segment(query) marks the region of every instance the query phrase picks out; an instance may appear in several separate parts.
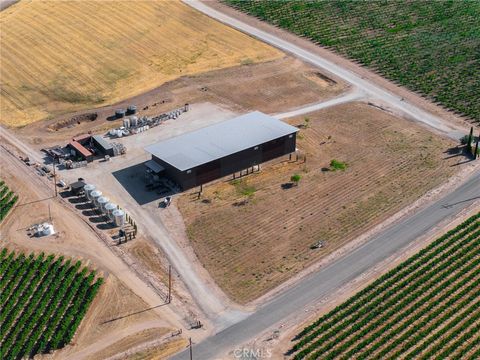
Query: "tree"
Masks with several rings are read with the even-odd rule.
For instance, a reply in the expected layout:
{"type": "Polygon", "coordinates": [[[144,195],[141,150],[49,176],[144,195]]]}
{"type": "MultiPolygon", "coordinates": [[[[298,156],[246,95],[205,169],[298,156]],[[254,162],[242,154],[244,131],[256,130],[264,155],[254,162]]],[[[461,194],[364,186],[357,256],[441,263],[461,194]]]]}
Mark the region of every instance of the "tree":
{"type": "Polygon", "coordinates": [[[297,186],[301,179],[301,175],[297,174],[295,174],[291,176],[290,180],[297,186]]]}
{"type": "Polygon", "coordinates": [[[471,145],[473,137],[473,128],[472,126],[468,137],[467,144],[467,150],[469,151],[473,150],[471,148],[471,145]]]}

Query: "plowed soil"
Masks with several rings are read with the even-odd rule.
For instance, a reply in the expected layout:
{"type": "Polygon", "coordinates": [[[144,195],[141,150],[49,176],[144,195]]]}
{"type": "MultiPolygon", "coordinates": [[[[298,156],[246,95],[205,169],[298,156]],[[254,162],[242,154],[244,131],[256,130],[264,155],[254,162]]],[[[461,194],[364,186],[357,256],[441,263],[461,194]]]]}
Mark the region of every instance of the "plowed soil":
{"type": "MultiPolygon", "coordinates": [[[[235,300],[245,303],[265,293],[319,259],[324,257],[387,218],[444,181],[456,171],[455,164],[464,160],[462,156],[450,156],[456,151],[454,142],[436,136],[417,125],[365,104],[351,103],[320,111],[309,116],[308,126],[300,131],[297,145],[302,158],[306,155],[307,162],[282,160],[263,166],[262,171],[234,182],[221,181],[205,187],[202,197],[198,200],[195,194],[190,192],[179,198],[178,205],[185,219],[188,235],[199,258],[221,287],[235,300]],[[347,163],[346,170],[331,171],[330,164],[332,158],[347,163]],[[299,185],[283,189],[295,172],[302,176],[299,185]],[[319,240],[323,241],[323,249],[310,249],[319,240]]],[[[289,120],[292,125],[306,125],[304,117],[289,120]]]]}

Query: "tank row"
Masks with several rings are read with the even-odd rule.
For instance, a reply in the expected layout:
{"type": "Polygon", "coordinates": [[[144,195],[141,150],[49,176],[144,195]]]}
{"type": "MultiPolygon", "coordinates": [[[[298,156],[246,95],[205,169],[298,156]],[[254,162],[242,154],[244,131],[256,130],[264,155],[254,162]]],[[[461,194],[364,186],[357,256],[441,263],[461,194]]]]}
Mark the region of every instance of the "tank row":
{"type": "Polygon", "coordinates": [[[109,201],[109,199],[103,195],[101,191],[96,189],[95,185],[91,184],[84,185],[84,192],[86,197],[95,207],[99,211],[106,216],[118,227],[123,227],[125,224],[125,214],[124,210],[120,209],[117,205],[109,201]]]}

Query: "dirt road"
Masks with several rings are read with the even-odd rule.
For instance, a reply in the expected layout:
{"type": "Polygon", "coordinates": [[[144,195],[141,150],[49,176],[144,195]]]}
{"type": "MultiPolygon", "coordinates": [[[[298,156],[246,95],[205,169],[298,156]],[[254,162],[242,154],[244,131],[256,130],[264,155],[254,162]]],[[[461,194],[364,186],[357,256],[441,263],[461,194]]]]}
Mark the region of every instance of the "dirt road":
{"type": "Polygon", "coordinates": [[[116,343],[121,339],[137,333],[141,331],[157,327],[160,328],[164,326],[164,322],[152,320],[153,321],[149,321],[138,323],[133,324],[127,328],[123,328],[117,329],[113,332],[111,332],[106,336],[102,337],[100,341],[94,343],[80,351],[77,352],[69,357],[70,360],[79,360],[84,359],[91,355],[95,354],[108,347],[116,343]]]}
{"type": "Polygon", "coordinates": [[[369,96],[385,104],[386,107],[399,114],[405,117],[413,119],[451,137],[456,140],[465,133],[465,130],[446,122],[442,119],[425,111],[371,82],[336,64],[300,47],[262,30],[260,30],[241,21],[218,11],[210,7],[206,3],[196,0],[184,0],[185,3],[203,13],[217,20],[249,35],[259,39],[267,43],[293,55],[311,64],[340,78],[346,82],[351,84],[364,92],[369,96]]]}
{"type": "Polygon", "coordinates": [[[324,109],[330,107],[342,104],[366,99],[366,93],[361,90],[357,89],[353,89],[353,90],[335,98],[330,100],[320,102],[315,104],[304,106],[300,108],[285,112],[271,115],[279,119],[285,119],[314,112],[318,110],[324,109]]]}

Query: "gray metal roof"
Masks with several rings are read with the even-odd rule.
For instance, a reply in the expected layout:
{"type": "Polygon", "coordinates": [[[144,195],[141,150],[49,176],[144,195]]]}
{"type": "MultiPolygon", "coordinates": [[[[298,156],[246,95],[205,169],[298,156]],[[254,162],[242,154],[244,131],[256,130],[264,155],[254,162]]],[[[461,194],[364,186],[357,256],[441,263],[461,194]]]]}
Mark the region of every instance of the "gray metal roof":
{"type": "Polygon", "coordinates": [[[98,144],[106,151],[107,150],[113,149],[113,148],[112,144],[108,142],[100,135],[94,135],[93,137],[98,144]]]}
{"type": "Polygon", "coordinates": [[[284,136],[295,133],[299,129],[258,111],[255,111],[235,118],[156,143],[145,148],[146,151],[182,171],[190,169],[200,165],[284,136]]]}

